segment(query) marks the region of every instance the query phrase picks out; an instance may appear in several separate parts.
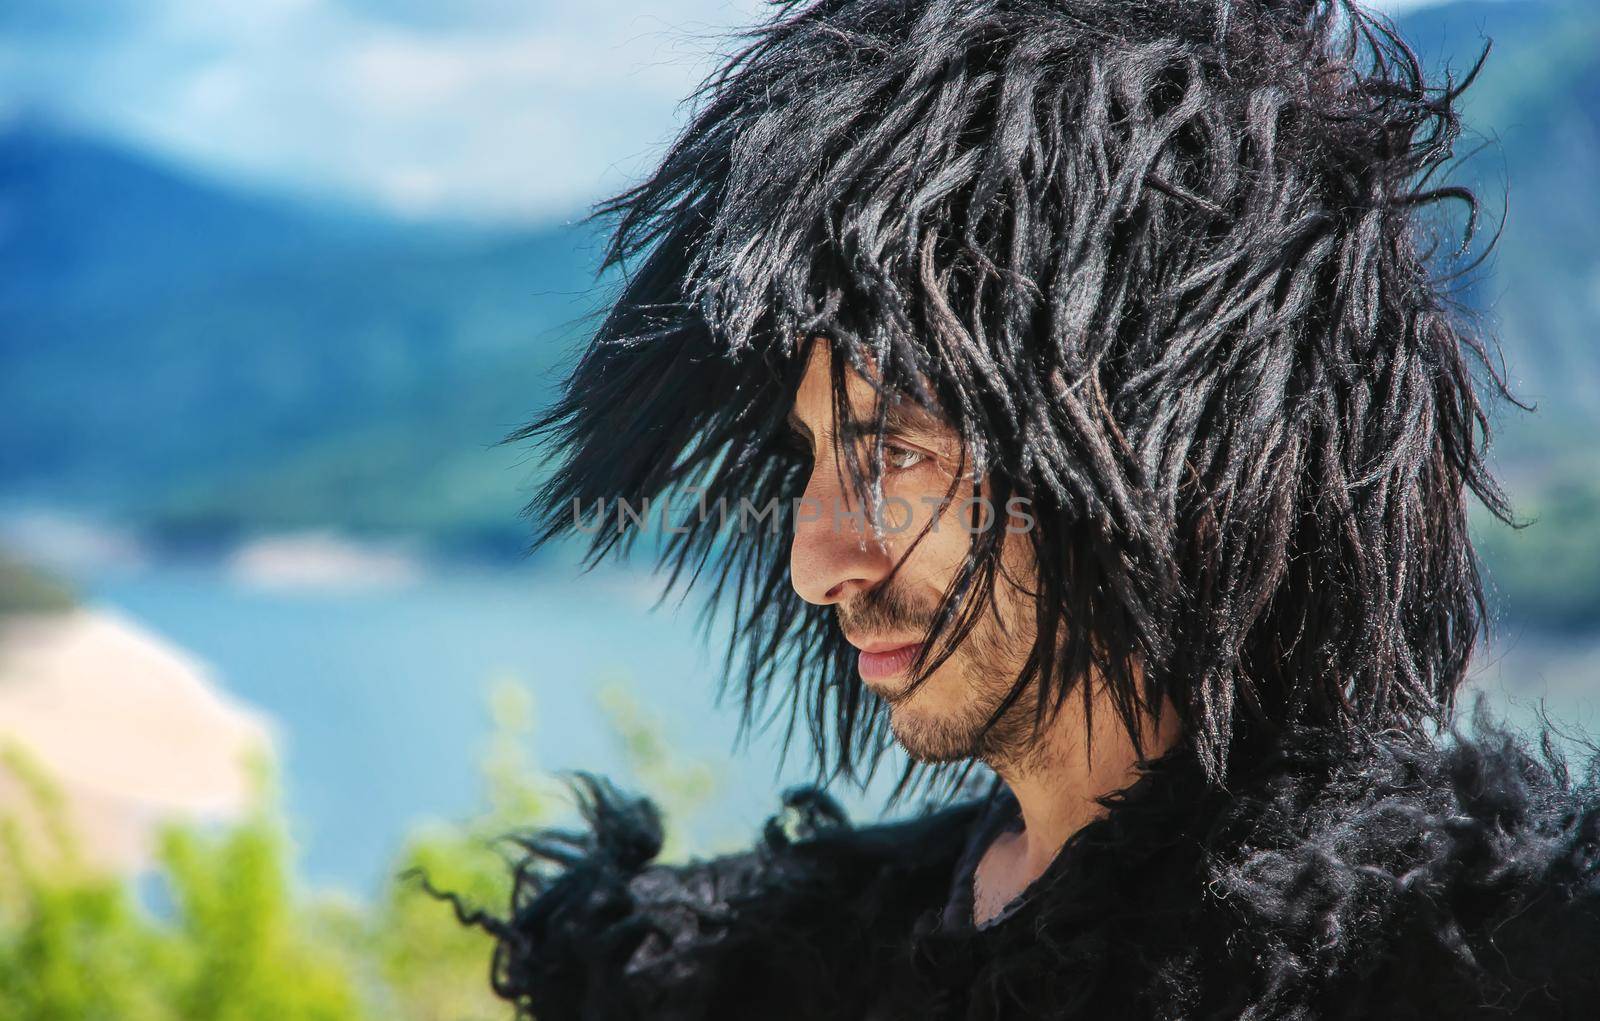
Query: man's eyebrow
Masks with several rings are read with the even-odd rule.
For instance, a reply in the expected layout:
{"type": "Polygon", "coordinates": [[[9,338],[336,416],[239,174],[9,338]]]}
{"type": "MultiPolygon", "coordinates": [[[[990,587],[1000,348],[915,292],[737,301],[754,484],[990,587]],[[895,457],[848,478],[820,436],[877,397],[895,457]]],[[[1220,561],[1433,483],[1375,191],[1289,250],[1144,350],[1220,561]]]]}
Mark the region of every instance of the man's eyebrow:
{"type": "MultiPolygon", "coordinates": [[[[943,422],[937,415],[909,400],[902,399],[889,402],[886,406],[884,430],[887,434],[902,435],[918,432],[930,432],[939,430],[943,422]]],[[[870,433],[875,427],[872,418],[848,418],[844,424],[845,431],[855,434],[870,433]]]]}
{"type": "MultiPolygon", "coordinates": [[[[941,421],[936,415],[914,403],[902,400],[891,402],[887,405],[885,417],[885,434],[903,435],[908,433],[935,431],[940,427],[941,421]]],[[[850,436],[873,432],[873,421],[869,418],[847,418],[843,424],[843,431],[850,436]]],[[[798,415],[792,403],[785,419],[788,429],[809,440],[812,435],[810,429],[798,415]]]]}

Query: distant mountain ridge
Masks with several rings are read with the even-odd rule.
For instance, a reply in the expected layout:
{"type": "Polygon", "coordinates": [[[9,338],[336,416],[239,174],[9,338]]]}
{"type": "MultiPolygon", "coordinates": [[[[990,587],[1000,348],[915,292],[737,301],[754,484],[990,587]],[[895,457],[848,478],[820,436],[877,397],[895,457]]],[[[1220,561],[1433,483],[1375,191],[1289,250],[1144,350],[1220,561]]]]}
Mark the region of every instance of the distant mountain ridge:
{"type": "Polygon", "coordinates": [[[519,452],[485,450],[546,400],[555,372],[593,302],[597,238],[588,227],[505,230],[400,222],[235,191],[108,144],[35,123],[0,135],[0,405],[0,486],[14,499],[89,505],[142,519],[175,540],[221,539],[257,529],[332,523],[364,530],[478,533],[457,515],[505,522],[498,545],[507,547],[518,496],[515,480],[504,477],[519,452]],[[420,512],[432,500],[448,508],[420,512]]]}
{"type": "Polygon", "coordinates": [[[0,135],[0,307],[10,316],[86,304],[105,305],[179,293],[303,252],[393,239],[400,232],[383,220],[333,208],[315,208],[302,201],[257,194],[204,177],[35,117],[13,124],[0,135]]]}

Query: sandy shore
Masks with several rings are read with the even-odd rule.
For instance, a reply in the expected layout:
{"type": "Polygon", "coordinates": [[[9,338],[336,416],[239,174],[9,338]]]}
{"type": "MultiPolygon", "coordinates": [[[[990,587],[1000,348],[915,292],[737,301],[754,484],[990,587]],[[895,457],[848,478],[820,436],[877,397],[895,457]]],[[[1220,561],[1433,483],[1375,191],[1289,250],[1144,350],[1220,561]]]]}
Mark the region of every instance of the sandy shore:
{"type": "MultiPolygon", "coordinates": [[[[253,795],[252,758],[272,753],[271,729],[265,718],[222,693],[209,666],[113,609],[91,606],[60,615],[0,618],[0,746],[14,744],[54,782],[64,796],[66,814],[86,859],[120,871],[136,871],[148,865],[156,826],[166,820],[220,820],[238,815],[253,795]]],[[[17,775],[0,763],[0,813],[19,815],[32,832],[39,832],[39,816],[17,775]]]]}

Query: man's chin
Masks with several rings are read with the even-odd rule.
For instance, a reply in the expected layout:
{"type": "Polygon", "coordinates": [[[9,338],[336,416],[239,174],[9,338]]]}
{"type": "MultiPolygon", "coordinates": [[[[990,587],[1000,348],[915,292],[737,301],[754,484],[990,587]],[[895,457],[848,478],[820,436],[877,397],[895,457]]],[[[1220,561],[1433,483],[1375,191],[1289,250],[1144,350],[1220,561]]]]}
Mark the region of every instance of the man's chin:
{"type": "Polygon", "coordinates": [[[946,719],[927,716],[905,705],[893,705],[890,711],[890,729],[897,742],[913,761],[929,764],[955,762],[972,758],[975,751],[971,733],[946,719]]]}

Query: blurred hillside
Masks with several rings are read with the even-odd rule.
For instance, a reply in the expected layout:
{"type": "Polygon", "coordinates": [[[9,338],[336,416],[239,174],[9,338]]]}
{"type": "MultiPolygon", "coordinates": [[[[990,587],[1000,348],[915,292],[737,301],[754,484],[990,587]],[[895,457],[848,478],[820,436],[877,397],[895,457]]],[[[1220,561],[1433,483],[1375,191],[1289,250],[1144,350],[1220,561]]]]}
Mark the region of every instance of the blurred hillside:
{"type": "MultiPolygon", "coordinates": [[[[214,182],[56,125],[20,122],[0,137],[0,489],[17,502],[86,508],[138,525],[167,547],[212,549],[257,532],[328,525],[359,535],[415,534],[441,552],[509,558],[527,539],[517,511],[539,469],[530,452],[492,446],[546,401],[600,297],[591,285],[599,241],[587,228],[503,230],[389,220],[214,182]]],[[[1600,22],[1583,1],[1457,2],[1413,13],[1400,24],[1431,66],[1466,71],[1489,36],[1496,47],[1465,108],[1472,129],[1457,151],[1473,154],[1455,178],[1484,194],[1489,231],[1507,214],[1497,256],[1462,288],[1462,298],[1501,333],[1514,391],[1540,408],[1532,417],[1507,406],[1499,416],[1499,465],[1524,513],[1543,520],[1518,535],[1485,527],[1491,573],[1514,612],[1552,626],[1583,627],[1600,620],[1600,470],[1600,344],[1600,22]]]]}
{"type": "MultiPolygon", "coordinates": [[[[1462,108],[1468,131],[1456,148],[1467,159],[1454,180],[1471,185],[1483,200],[1486,229],[1491,232],[1503,221],[1505,229],[1491,262],[1464,291],[1468,304],[1489,312],[1502,334],[1512,381],[1520,398],[1540,404],[1537,417],[1510,413],[1504,421],[1507,445],[1525,457],[1524,436],[1542,448],[1568,426],[1585,428],[1568,434],[1573,446],[1587,447],[1600,416],[1600,347],[1594,335],[1600,320],[1600,54],[1600,22],[1590,4],[1578,2],[1500,2],[1478,0],[1423,9],[1403,20],[1400,26],[1430,67],[1450,69],[1458,79],[1469,69],[1488,39],[1494,44],[1481,78],[1466,92],[1462,108]]],[[[1507,464],[1509,473],[1520,476],[1519,466],[1507,464]]]]}
{"type": "Polygon", "coordinates": [[[1528,528],[1516,531],[1483,520],[1479,534],[1491,584],[1501,608],[1520,622],[1557,630],[1592,630],[1600,626],[1600,346],[1600,111],[1600,20],[1588,0],[1473,0],[1426,8],[1400,20],[1401,29],[1430,68],[1465,74],[1490,39],[1494,45],[1479,79],[1466,94],[1462,109],[1468,131],[1456,147],[1464,162],[1451,181],[1469,185],[1480,195],[1486,232],[1504,227],[1492,258],[1462,287],[1461,297],[1501,337],[1508,379],[1517,398],[1536,407],[1532,415],[1502,403],[1495,414],[1495,464],[1528,528]]]}
{"type": "Polygon", "coordinates": [[[489,447],[542,403],[592,301],[591,240],[581,229],[503,230],[390,221],[229,188],[56,126],[24,122],[0,136],[0,351],[4,441],[0,446],[0,487],[15,501],[84,507],[146,525],[156,540],[184,546],[219,544],[253,531],[332,523],[358,533],[419,533],[445,549],[503,554],[520,546],[518,452],[489,447]]]}

